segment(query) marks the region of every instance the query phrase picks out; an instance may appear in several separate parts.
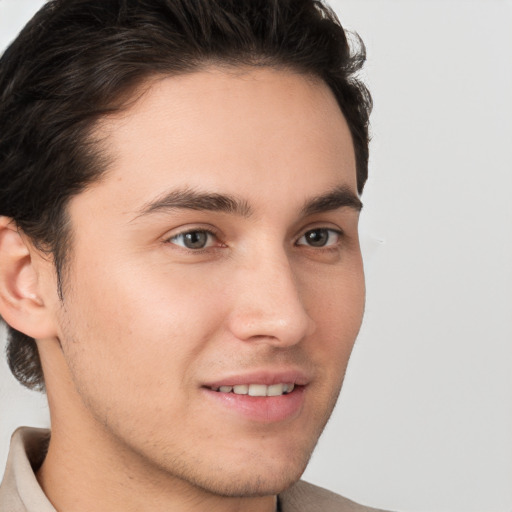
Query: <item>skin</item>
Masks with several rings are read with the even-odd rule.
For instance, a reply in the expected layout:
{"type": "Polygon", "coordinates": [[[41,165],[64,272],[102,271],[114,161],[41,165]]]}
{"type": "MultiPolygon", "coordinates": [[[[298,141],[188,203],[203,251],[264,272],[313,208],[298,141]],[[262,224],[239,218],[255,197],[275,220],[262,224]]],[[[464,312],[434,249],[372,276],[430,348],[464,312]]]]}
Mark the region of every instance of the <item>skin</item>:
{"type": "Polygon", "coordinates": [[[287,71],[271,69],[209,69],[182,76],[150,81],[141,97],[123,113],[103,120],[96,130],[112,160],[106,176],[70,201],[69,212],[73,234],[71,259],[66,272],[63,304],[58,299],[53,265],[20,236],[30,258],[16,293],[32,297],[32,308],[40,316],[38,326],[29,313],[12,322],[38,339],[52,419],[52,437],[48,453],[37,479],[58,511],[274,511],[275,495],[300,478],[339,394],[348,359],[360,326],[364,307],[364,279],[358,236],[358,209],[349,205],[305,213],[302,206],[341,187],[356,197],[355,159],[349,129],[330,89],[322,82],[287,71]],[[203,386],[227,377],[255,372],[278,372],[292,368],[307,378],[299,409],[279,421],[256,421],[212,399],[203,386]],[[157,200],[177,190],[233,196],[246,210],[242,212],[153,206],[157,200]],[[184,248],[183,231],[203,234],[205,229],[213,231],[203,249],[184,248]],[[325,246],[312,246],[305,234],[326,238],[325,246]]]}

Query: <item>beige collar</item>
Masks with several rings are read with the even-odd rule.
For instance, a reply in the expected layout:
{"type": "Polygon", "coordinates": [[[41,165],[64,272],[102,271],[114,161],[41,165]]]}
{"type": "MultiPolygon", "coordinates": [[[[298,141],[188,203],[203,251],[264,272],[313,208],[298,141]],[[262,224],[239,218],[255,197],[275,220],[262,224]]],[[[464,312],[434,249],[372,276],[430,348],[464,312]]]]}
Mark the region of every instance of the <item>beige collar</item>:
{"type": "Polygon", "coordinates": [[[40,464],[44,455],[42,448],[46,445],[50,435],[48,430],[35,428],[22,427],[16,430],[11,439],[10,449],[3,481],[0,487],[0,510],[12,512],[57,512],[43,492],[36,478],[32,465],[36,466],[40,464]]]}

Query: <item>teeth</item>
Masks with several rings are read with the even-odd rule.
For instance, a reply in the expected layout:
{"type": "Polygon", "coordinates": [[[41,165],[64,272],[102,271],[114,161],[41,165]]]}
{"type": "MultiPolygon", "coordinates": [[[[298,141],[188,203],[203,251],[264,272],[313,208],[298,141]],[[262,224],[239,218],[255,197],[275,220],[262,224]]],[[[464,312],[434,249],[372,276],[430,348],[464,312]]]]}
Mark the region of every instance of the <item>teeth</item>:
{"type": "Polygon", "coordinates": [[[285,384],[275,384],[267,387],[267,396],[279,396],[283,394],[285,386],[288,386],[285,384]]]}
{"type": "Polygon", "coordinates": [[[250,384],[249,387],[248,394],[251,396],[267,396],[267,387],[266,385],[254,384],[250,384]]]}
{"type": "Polygon", "coordinates": [[[283,393],[289,393],[293,391],[295,386],[294,384],[285,384],[285,389],[283,389],[283,393]]]}
{"type": "Polygon", "coordinates": [[[232,392],[239,395],[246,395],[258,397],[269,396],[279,396],[290,393],[294,390],[294,384],[280,383],[268,386],[261,384],[240,385],[230,386],[221,386],[218,388],[212,388],[216,391],[224,393],[228,393],[232,392]]]}

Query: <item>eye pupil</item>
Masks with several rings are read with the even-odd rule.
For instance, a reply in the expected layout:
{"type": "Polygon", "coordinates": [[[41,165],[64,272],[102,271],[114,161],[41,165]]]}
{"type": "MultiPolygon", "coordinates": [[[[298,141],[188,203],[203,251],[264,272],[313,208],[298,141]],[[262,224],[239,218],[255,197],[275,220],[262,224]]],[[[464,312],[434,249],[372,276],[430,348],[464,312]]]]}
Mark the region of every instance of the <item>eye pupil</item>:
{"type": "Polygon", "coordinates": [[[305,235],[307,241],[309,245],[316,247],[320,247],[325,246],[327,242],[329,237],[328,230],[324,229],[317,229],[307,232],[305,235]]]}
{"type": "Polygon", "coordinates": [[[184,244],[187,248],[194,249],[202,248],[206,246],[208,240],[207,233],[200,231],[195,231],[184,234],[184,244]]]}

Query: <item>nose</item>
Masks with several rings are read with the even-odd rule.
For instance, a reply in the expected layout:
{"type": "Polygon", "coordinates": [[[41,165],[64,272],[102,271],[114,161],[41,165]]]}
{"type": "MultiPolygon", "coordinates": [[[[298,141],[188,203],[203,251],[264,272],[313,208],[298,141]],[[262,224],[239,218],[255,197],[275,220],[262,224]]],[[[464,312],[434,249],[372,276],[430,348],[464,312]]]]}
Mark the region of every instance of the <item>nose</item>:
{"type": "Polygon", "coordinates": [[[235,288],[232,295],[233,303],[228,322],[230,330],[236,338],[246,341],[257,341],[284,348],[298,343],[307,336],[313,333],[315,329],[315,323],[308,313],[303,302],[305,297],[301,296],[300,286],[286,255],[282,254],[278,257],[271,255],[261,255],[252,262],[245,262],[235,273],[231,282],[235,288]]]}

